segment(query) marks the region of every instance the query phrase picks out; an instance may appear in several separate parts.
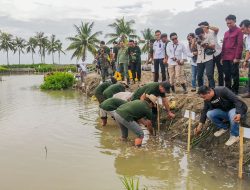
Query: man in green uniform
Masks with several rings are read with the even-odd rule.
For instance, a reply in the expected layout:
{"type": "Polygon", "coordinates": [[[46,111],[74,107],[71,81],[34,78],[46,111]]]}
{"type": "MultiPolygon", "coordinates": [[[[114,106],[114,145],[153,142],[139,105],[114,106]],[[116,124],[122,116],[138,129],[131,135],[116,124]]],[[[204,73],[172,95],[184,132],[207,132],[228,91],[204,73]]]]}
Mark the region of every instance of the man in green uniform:
{"type": "Polygon", "coordinates": [[[112,76],[110,81],[108,81],[104,82],[97,86],[95,90],[94,95],[97,99],[99,103],[99,104],[103,102],[106,98],[104,97],[103,93],[105,90],[106,89],[113,84],[117,83],[117,80],[113,77],[112,76]]]}
{"type": "Polygon", "coordinates": [[[112,118],[113,117],[114,117],[113,115],[115,110],[120,106],[123,104],[127,103],[127,101],[117,98],[110,98],[106,100],[101,103],[99,107],[100,107],[100,111],[101,111],[103,116],[106,116],[106,120],[104,123],[103,121],[103,126],[106,126],[107,123],[107,114],[110,114],[112,118]]]}
{"type": "Polygon", "coordinates": [[[119,92],[125,92],[125,85],[120,83],[116,83],[118,84],[113,84],[108,87],[108,88],[103,91],[103,94],[106,100],[107,99],[113,97],[113,95],[119,92]]]}
{"type": "Polygon", "coordinates": [[[123,41],[120,41],[120,48],[119,48],[117,57],[118,69],[122,76],[122,80],[124,80],[124,77],[126,77],[127,83],[128,85],[130,82],[129,74],[128,72],[128,68],[129,58],[128,49],[125,45],[123,41]]]}
{"type": "Polygon", "coordinates": [[[141,146],[142,140],[144,138],[144,134],[142,129],[140,125],[138,123],[144,124],[152,134],[152,125],[151,121],[152,117],[152,107],[156,106],[157,97],[153,95],[146,95],[145,99],[143,100],[137,100],[123,104],[114,112],[114,117],[117,123],[120,127],[121,128],[122,140],[126,140],[128,136],[128,130],[131,130],[137,137],[135,140],[135,145],[137,146],[141,146]]]}
{"type": "MultiPolygon", "coordinates": [[[[132,96],[131,101],[143,98],[143,94],[152,94],[157,97],[161,97],[162,99],[163,106],[164,106],[170,118],[171,116],[171,118],[175,117],[174,113],[172,113],[169,106],[169,102],[165,94],[165,93],[169,93],[170,89],[170,84],[167,82],[151,82],[153,83],[149,83],[137,89],[132,96]]],[[[157,114],[156,109],[154,109],[153,112],[154,115],[157,114]]]]}
{"type": "Polygon", "coordinates": [[[109,73],[108,74],[108,69],[111,67],[110,63],[108,59],[109,56],[106,52],[105,54],[105,50],[106,49],[102,48],[100,49],[100,53],[97,58],[98,58],[98,61],[100,65],[101,73],[102,81],[105,82],[107,77],[108,77],[109,73]]]}

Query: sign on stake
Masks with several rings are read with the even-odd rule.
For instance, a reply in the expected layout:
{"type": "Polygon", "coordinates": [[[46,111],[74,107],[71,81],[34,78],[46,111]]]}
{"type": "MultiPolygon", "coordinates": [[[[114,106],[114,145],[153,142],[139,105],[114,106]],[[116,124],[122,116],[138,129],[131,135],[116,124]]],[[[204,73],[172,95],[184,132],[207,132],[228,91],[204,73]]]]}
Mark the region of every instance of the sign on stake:
{"type": "Polygon", "coordinates": [[[238,176],[241,180],[242,179],[243,169],[243,165],[244,155],[243,151],[244,153],[244,146],[243,139],[246,138],[250,139],[250,128],[239,127],[240,137],[240,144],[239,159],[239,165],[238,176]]]}
{"type": "Polygon", "coordinates": [[[185,110],[185,112],[184,117],[189,119],[188,130],[188,140],[187,151],[190,152],[191,135],[191,132],[192,120],[195,120],[195,112],[193,112],[189,110],[185,110]]]}

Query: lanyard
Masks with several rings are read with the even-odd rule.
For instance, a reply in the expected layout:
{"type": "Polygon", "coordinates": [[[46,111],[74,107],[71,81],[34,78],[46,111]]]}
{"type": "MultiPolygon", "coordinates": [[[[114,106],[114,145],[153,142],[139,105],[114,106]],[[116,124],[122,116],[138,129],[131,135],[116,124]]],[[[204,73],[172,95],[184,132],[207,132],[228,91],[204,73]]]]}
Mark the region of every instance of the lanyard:
{"type": "Polygon", "coordinates": [[[176,47],[174,43],[173,45],[174,52],[174,56],[175,58],[175,53],[177,49],[178,45],[177,43],[176,47]]]}

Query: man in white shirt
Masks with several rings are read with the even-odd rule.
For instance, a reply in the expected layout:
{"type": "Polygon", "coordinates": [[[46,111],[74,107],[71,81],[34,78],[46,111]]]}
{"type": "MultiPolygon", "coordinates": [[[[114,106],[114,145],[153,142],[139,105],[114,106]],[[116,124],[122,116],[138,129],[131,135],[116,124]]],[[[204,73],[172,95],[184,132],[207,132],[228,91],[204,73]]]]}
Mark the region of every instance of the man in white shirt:
{"type": "Polygon", "coordinates": [[[159,78],[159,67],[161,67],[162,79],[162,81],[166,81],[166,69],[164,64],[163,61],[165,57],[165,44],[162,42],[161,37],[161,32],[158,30],[155,31],[155,36],[156,40],[153,45],[153,50],[154,68],[154,82],[158,82],[159,78]]]}
{"type": "Polygon", "coordinates": [[[221,53],[222,49],[218,42],[217,33],[218,35],[219,29],[219,28],[214,26],[210,26],[208,22],[205,21],[198,24],[198,26],[202,28],[206,35],[212,35],[210,36],[214,39],[215,47],[214,59],[213,60],[217,67],[218,75],[218,85],[220,86],[224,86],[224,80],[223,67],[221,63],[221,53]]]}
{"type": "Polygon", "coordinates": [[[184,75],[184,63],[187,59],[187,52],[185,47],[184,44],[183,44],[178,41],[178,37],[176,33],[171,33],[170,36],[170,38],[172,42],[168,43],[167,47],[168,63],[168,68],[170,80],[171,88],[174,93],[175,91],[175,82],[180,83],[184,90],[184,93],[187,93],[186,83],[184,75]]]}
{"type": "Polygon", "coordinates": [[[244,69],[247,69],[248,66],[248,92],[241,97],[246,98],[250,98],[250,20],[246,19],[247,20],[243,20],[240,24],[241,30],[246,36],[245,41],[245,48],[246,54],[245,56],[243,65],[244,69]]]}
{"type": "Polygon", "coordinates": [[[210,35],[206,35],[202,28],[201,29],[200,27],[195,30],[196,37],[197,35],[197,41],[196,39],[197,45],[198,54],[197,59],[197,69],[198,87],[203,86],[203,77],[205,69],[208,80],[209,84],[209,87],[213,88],[215,87],[214,74],[214,70],[213,55],[215,51],[215,45],[214,40],[210,35]]]}

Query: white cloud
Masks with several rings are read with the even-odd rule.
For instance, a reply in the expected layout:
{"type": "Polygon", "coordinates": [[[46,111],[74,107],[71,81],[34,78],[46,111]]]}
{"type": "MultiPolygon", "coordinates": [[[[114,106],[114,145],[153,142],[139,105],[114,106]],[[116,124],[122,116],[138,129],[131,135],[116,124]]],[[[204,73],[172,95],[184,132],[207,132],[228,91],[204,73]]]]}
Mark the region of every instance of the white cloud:
{"type": "MultiPolygon", "coordinates": [[[[184,11],[189,11],[195,8],[196,2],[199,2],[199,0],[185,0],[187,1],[179,0],[125,0],[121,1],[113,0],[69,0],[45,0],[41,1],[35,0],[1,0],[0,15],[5,16],[9,16],[12,18],[20,20],[43,19],[47,19],[58,20],[70,18],[77,18],[96,19],[100,20],[107,19],[111,19],[122,16],[140,15],[141,16],[149,13],[153,11],[158,11],[169,10],[175,13],[178,13],[184,11]]],[[[206,0],[206,5],[211,5],[221,1],[222,0],[206,0]]]]}

